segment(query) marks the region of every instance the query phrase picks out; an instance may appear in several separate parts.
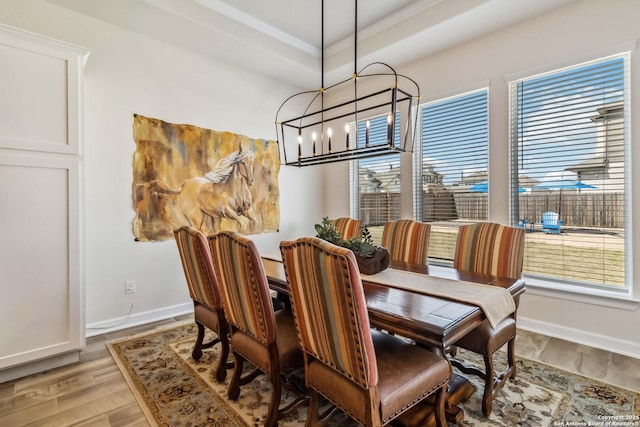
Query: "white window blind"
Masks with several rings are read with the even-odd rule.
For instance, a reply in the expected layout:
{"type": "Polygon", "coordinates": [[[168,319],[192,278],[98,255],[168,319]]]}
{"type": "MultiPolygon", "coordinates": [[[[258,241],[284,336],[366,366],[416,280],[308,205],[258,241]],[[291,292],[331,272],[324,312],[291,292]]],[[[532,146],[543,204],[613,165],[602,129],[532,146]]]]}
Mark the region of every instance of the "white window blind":
{"type": "Polygon", "coordinates": [[[414,206],[416,219],[432,224],[429,255],[434,260],[446,263],[452,263],[458,227],[463,224],[487,220],[487,204],[488,120],[488,91],[484,89],[425,104],[421,108],[420,123],[422,143],[416,152],[417,163],[414,168],[414,206]]]}
{"type": "Polygon", "coordinates": [[[626,222],[629,217],[627,188],[629,111],[627,97],[629,73],[627,55],[620,55],[516,81],[510,82],[510,97],[511,183],[520,189],[512,192],[510,208],[512,221],[523,225],[527,230],[524,271],[527,275],[566,284],[626,290],[625,261],[626,222]],[[561,223],[555,224],[542,218],[549,217],[552,221],[556,216],[561,223]]]}
{"type": "MultiPolygon", "coordinates": [[[[382,226],[385,222],[400,219],[400,194],[401,190],[400,177],[400,154],[391,154],[372,158],[353,161],[350,169],[352,186],[351,193],[351,215],[362,220],[364,225],[368,226],[374,239],[380,241],[382,226]]],[[[357,142],[360,147],[365,146],[368,132],[369,144],[378,144],[387,140],[387,116],[378,116],[358,122],[358,133],[357,142]],[[365,124],[369,121],[369,131],[365,124]]],[[[395,139],[398,144],[399,132],[396,130],[395,139]]]]}

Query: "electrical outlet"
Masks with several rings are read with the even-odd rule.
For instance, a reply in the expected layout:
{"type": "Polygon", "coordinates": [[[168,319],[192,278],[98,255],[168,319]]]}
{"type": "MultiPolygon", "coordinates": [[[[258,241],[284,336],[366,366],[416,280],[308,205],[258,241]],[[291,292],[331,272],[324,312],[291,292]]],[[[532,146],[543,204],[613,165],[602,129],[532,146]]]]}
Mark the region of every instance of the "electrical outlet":
{"type": "Polygon", "coordinates": [[[129,280],[125,282],[125,294],[131,294],[136,292],[136,284],[135,280],[129,280]]]}

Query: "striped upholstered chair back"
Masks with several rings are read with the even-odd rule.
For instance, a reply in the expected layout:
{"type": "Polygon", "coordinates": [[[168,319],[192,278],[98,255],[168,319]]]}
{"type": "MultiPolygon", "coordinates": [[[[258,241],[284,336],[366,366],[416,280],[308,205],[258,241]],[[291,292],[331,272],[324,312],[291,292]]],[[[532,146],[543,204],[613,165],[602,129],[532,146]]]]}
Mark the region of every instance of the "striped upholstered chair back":
{"type": "Polygon", "coordinates": [[[201,358],[203,349],[209,348],[221,342],[221,350],[216,370],[216,379],[221,382],[226,377],[227,359],[230,350],[228,339],[228,327],[224,313],[219,284],[214,270],[212,258],[207,240],[203,233],[192,227],[183,226],[173,232],[180,256],[190,296],[194,305],[194,319],[198,329],[198,333],[191,356],[197,361],[201,358]],[[215,332],[218,337],[205,343],[205,327],[215,332]]]}
{"type": "Polygon", "coordinates": [[[221,292],[227,321],[232,325],[263,344],[275,343],[276,335],[275,319],[267,279],[261,259],[254,242],[238,233],[224,231],[208,237],[214,262],[214,267],[221,286],[221,292]]]}
{"type": "Polygon", "coordinates": [[[521,278],[523,266],[525,230],[500,224],[488,222],[482,222],[474,224],[461,226],[458,232],[454,260],[454,268],[461,270],[517,279],[521,278]]]}
{"type": "Polygon", "coordinates": [[[295,241],[281,242],[280,247],[290,290],[291,303],[301,348],[307,354],[350,379],[365,389],[373,388],[377,383],[377,368],[370,328],[366,302],[357,264],[353,252],[315,237],[304,237],[295,241]]]}
{"type": "Polygon", "coordinates": [[[390,260],[418,264],[427,264],[429,241],[431,226],[428,224],[406,219],[391,222],[387,222],[384,226],[381,245],[389,250],[390,260]]]}
{"type": "Polygon", "coordinates": [[[222,302],[220,298],[220,291],[213,267],[210,251],[206,237],[203,233],[192,227],[184,226],[174,231],[174,235],[179,252],[191,299],[213,310],[222,309],[222,302]]]}
{"type": "Polygon", "coordinates": [[[360,237],[361,233],[362,221],[348,217],[342,217],[331,220],[332,223],[336,228],[340,235],[342,239],[347,240],[356,237],[360,237]]]}

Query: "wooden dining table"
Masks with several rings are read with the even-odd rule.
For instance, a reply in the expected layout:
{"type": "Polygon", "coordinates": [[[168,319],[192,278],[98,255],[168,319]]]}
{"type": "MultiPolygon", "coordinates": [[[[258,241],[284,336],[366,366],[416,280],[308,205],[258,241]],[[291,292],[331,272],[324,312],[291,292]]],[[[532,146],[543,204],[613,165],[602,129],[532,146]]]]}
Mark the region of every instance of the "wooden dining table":
{"type": "MultiPolygon", "coordinates": [[[[486,319],[484,312],[478,305],[444,297],[418,292],[387,284],[376,283],[375,275],[362,277],[370,322],[373,327],[414,340],[416,344],[424,346],[446,358],[446,350],[455,344],[459,339],[479,325],[486,319]]],[[[462,271],[450,267],[392,262],[389,268],[424,275],[425,283],[431,280],[446,279],[501,287],[509,291],[517,305],[520,295],[525,292],[525,281],[462,271]]],[[[449,395],[447,403],[447,421],[459,423],[463,418],[464,414],[457,404],[469,398],[475,389],[467,379],[460,375],[452,375],[449,386],[449,395]]],[[[289,294],[283,263],[276,257],[263,257],[263,263],[271,289],[285,296],[289,294]]],[[[408,414],[405,419],[427,416],[429,414],[408,414]]],[[[406,425],[421,425],[407,420],[406,425]]]]}

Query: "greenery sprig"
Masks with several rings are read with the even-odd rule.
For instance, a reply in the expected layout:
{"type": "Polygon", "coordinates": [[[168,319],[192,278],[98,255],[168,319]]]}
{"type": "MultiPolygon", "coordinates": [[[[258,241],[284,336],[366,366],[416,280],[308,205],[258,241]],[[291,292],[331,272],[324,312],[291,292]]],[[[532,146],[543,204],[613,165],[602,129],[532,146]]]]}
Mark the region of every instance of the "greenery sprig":
{"type": "Polygon", "coordinates": [[[361,227],[361,234],[360,238],[353,238],[345,240],[341,238],[340,234],[331,222],[328,217],[323,217],[321,224],[315,224],[316,236],[329,242],[352,250],[357,255],[363,257],[373,257],[375,254],[378,248],[373,242],[370,232],[366,226],[361,227]]]}

